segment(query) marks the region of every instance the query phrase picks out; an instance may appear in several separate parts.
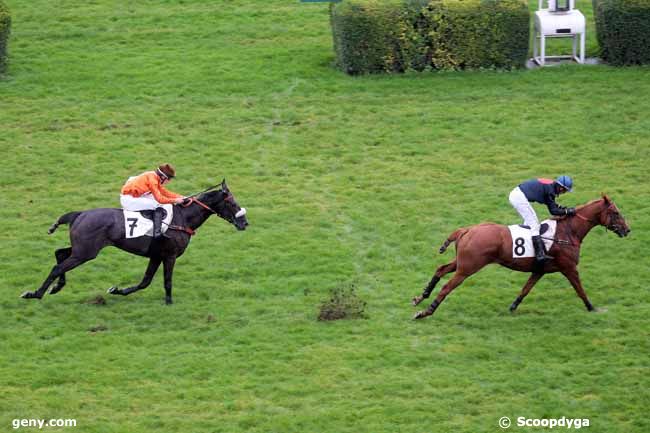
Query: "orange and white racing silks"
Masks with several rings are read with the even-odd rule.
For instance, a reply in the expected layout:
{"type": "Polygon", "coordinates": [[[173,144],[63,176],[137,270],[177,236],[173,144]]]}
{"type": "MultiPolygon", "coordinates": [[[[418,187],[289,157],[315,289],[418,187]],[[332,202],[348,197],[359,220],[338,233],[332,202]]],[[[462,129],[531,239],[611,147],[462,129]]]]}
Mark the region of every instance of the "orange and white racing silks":
{"type": "Polygon", "coordinates": [[[157,208],[164,204],[171,204],[175,203],[177,199],[184,197],[168,190],[163,186],[160,178],[155,171],[148,171],[137,176],[129,178],[121,190],[120,202],[125,210],[137,211],[157,208]]]}

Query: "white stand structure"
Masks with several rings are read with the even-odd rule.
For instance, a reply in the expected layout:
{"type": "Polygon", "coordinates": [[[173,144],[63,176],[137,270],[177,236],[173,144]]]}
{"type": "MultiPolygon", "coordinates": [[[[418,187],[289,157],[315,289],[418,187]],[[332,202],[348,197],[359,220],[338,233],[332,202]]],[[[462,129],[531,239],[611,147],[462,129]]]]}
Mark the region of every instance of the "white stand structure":
{"type": "Polygon", "coordinates": [[[585,55],[585,35],[586,21],[584,15],[578,10],[574,8],[575,0],[547,0],[548,4],[547,10],[542,8],[544,0],[539,0],[538,11],[535,12],[534,22],[533,59],[539,66],[544,66],[547,59],[571,59],[581,64],[584,63],[585,55]],[[573,38],[572,56],[546,56],[546,38],[568,38],[573,38]],[[577,52],[578,36],[580,40],[579,56],[577,52]]]}

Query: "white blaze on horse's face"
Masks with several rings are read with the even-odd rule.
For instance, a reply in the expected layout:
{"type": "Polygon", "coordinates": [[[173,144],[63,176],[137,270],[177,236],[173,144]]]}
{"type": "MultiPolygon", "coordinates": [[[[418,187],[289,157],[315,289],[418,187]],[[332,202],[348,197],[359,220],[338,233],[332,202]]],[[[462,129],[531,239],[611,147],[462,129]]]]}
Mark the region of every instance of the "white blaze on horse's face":
{"type": "Polygon", "coordinates": [[[241,208],[235,215],[236,218],[239,218],[244,216],[248,213],[247,212],[245,208],[241,208]]]}

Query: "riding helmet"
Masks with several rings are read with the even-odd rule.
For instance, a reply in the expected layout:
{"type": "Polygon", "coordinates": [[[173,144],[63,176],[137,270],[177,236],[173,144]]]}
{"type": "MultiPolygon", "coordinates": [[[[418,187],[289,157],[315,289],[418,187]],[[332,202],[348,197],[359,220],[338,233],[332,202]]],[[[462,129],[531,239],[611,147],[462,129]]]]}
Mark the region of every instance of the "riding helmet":
{"type": "Polygon", "coordinates": [[[162,174],[162,176],[167,178],[170,179],[175,177],[175,171],[174,167],[170,164],[166,163],[161,165],[158,168],[159,174],[162,174]]]}
{"type": "Polygon", "coordinates": [[[558,177],[555,181],[558,184],[564,188],[569,192],[572,192],[573,182],[571,177],[566,175],[563,175],[558,177]]]}

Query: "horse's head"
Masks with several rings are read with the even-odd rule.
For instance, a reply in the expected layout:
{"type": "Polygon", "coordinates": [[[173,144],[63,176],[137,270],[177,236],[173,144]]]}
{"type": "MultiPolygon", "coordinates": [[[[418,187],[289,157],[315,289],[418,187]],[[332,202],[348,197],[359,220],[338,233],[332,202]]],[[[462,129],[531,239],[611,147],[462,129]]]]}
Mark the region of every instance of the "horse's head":
{"type": "Polygon", "coordinates": [[[212,191],[202,194],[198,199],[206,204],[214,212],[222,218],[234,225],[239,230],[245,230],[248,225],[248,222],[246,216],[246,209],[239,206],[234,196],[229,189],[224,178],[221,184],[221,190],[212,191]]]}
{"type": "Polygon", "coordinates": [[[615,204],[607,195],[603,194],[602,199],[604,205],[599,217],[600,218],[599,223],[615,233],[620,237],[624,237],[628,235],[631,230],[625,219],[615,204]]]}

